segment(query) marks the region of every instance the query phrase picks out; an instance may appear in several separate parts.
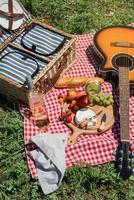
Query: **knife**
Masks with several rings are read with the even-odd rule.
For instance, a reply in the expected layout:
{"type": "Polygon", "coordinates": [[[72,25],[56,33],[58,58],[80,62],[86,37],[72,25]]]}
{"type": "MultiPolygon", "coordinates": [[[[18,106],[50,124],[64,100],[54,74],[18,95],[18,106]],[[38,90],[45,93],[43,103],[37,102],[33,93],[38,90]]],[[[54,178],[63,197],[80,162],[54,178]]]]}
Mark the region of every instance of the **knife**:
{"type": "Polygon", "coordinates": [[[104,113],[101,119],[101,123],[99,128],[98,129],[99,132],[104,130],[105,129],[106,119],[106,114],[104,113]]]}
{"type": "Polygon", "coordinates": [[[103,110],[100,111],[91,117],[87,119],[90,121],[92,120],[102,113],[103,110]]]}

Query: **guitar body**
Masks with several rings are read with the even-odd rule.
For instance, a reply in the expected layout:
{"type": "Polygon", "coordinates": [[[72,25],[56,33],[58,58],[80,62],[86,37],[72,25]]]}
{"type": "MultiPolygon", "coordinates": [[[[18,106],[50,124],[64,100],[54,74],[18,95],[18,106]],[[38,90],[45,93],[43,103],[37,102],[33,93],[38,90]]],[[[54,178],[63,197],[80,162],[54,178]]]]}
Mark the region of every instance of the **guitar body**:
{"type": "Polygon", "coordinates": [[[118,75],[118,65],[120,66],[121,64],[126,62],[126,65],[130,66],[129,67],[129,79],[130,83],[134,83],[134,29],[133,27],[123,26],[110,26],[112,27],[107,27],[101,30],[95,34],[94,39],[94,47],[96,59],[97,60],[100,67],[100,73],[110,72],[114,72],[118,75]]]}

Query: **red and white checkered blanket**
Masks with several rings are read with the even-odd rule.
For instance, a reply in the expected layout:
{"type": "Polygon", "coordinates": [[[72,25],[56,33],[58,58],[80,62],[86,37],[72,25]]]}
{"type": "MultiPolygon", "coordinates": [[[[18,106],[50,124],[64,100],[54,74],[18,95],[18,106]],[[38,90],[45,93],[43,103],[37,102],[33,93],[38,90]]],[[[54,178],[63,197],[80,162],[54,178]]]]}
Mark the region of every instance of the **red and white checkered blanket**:
{"type": "MultiPolygon", "coordinates": [[[[117,146],[117,140],[119,135],[120,129],[119,124],[119,120],[117,120],[112,128],[106,132],[100,135],[81,135],[78,139],[77,143],[74,145],[68,145],[66,148],[66,165],[67,167],[71,166],[76,163],[81,162],[85,162],[89,164],[94,165],[105,163],[114,160],[114,158],[112,155],[113,151],[115,151],[117,146]]],[[[78,76],[90,76],[90,77],[95,75],[97,70],[96,64],[94,58],[92,54],[92,48],[93,34],[83,35],[77,36],[76,45],[76,61],[73,67],[70,70],[63,75],[69,77],[78,76]]],[[[48,114],[49,115],[50,123],[48,130],[48,132],[55,133],[59,133],[64,132],[70,135],[71,131],[63,122],[58,120],[60,111],[61,111],[61,106],[58,102],[58,95],[62,93],[66,93],[66,89],[57,89],[53,88],[50,93],[45,96],[45,103],[48,114]]],[[[20,109],[21,113],[24,118],[24,141],[26,145],[30,138],[36,135],[41,134],[45,134],[44,132],[39,130],[37,127],[32,124],[28,118],[29,112],[25,106],[21,104],[20,109]]],[[[131,137],[132,149],[134,152],[134,96],[130,96],[130,133],[131,137]]],[[[33,178],[37,177],[36,169],[33,161],[27,156],[28,165],[33,178]]],[[[112,85],[107,82],[102,85],[102,90],[108,93],[112,93],[112,85]]],[[[115,96],[116,102],[118,106],[118,97],[115,96]]],[[[79,90],[83,90],[80,87],[79,90]]]]}

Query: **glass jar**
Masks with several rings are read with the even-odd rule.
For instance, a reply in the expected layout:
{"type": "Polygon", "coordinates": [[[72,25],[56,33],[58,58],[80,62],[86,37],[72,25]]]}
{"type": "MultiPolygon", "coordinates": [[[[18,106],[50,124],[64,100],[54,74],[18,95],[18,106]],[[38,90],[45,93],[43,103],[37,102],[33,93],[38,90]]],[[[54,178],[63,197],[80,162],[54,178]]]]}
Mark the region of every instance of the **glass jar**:
{"type": "Polygon", "coordinates": [[[43,97],[41,92],[40,92],[35,89],[34,90],[33,82],[30,76],[27,76],[26,78],[26,82],[28,87],[30,91],[29,96],[29,106],[32,114],[31,118],[34,122],[34,124],[40,128],[45,129],[48,127],[49,121],[48,113],[47,113],[43,97]]]}
{"type": "Polygon", "coordinates": [[[95,81],[88,81],[85,86],[85,90],[88,96],[92,96],[97,94],[101,91],[101,87],[99,83],[100,82],[93,80],[95,81]]]}

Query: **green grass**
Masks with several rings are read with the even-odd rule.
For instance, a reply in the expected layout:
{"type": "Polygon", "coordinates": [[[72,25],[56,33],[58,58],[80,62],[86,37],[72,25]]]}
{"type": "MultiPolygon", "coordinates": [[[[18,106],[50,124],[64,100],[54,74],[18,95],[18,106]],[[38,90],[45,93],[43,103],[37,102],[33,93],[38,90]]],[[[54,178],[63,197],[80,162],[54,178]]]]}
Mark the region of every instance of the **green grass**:
{"type": "MultiPolygon", "coordinates": [[[[0,141],[1,139],[0,148],[0,200],[39,200],[43,199],[50,200],[120,200],[134,200],[134,179],[133,175],[128,181],[124,181],[116,177],[116,175],[113,162],[100,166],[81,168],[77,165],[66,170],[66,173],[61,186],[57,191],[49,195],[44,196],[37,181],[32,179],[28,169],[24,150],[23,149],[23,119],[20,115],[16,104],[9,104],[1,98],[0,107],[0,141]]],[[[134,22],[134,5],[133,1],[119,0],[121,1],[115,0],[62,0],[22,0],[22,1],[26,8],[33,16],[39,19],[65,31],[75,34],[79,34],[88,33],[92,31],[96,31],[104,26],[122,24],[126,25],[130,23],[134,22]]]]}
{"type": "Polygon", "coordinates": [[[134,11],[134,5],[133,0],[119,0],[121,1],[115,0],[43,0],[31,0],[33,1],[27,0],[22,0],[22,1],[28,10],[35,16],[42,19],[42,21],[44,21],[54,25],[55,26],[67,32],[73,33],[76,34],[88,33],[91,31],[95,31],[105,26],[111,25],[114,24],[127,24],[133,22],[134,16],[133,9],[134,11]]]}

